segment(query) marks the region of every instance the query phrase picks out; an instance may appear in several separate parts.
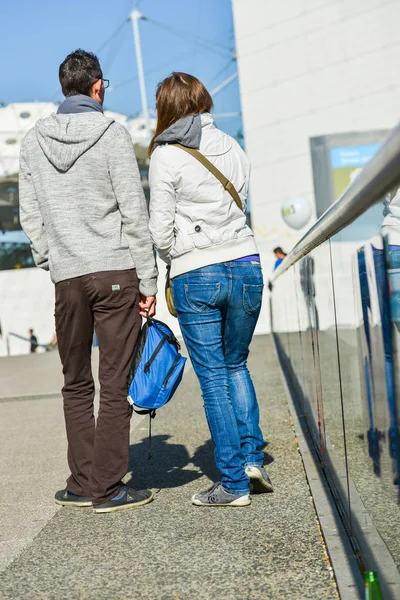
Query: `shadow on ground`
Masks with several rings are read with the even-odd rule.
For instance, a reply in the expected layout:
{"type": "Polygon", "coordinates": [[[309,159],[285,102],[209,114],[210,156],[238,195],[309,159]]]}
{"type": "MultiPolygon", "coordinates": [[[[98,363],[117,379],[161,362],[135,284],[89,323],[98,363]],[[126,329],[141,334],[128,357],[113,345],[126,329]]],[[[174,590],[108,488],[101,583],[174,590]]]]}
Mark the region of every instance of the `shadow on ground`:
{"type": "Polygon", "coordinates": [[[152,457],[150,461],[148,457],[149,448],[147,436],[138,443],[130,446],[129,457],[129,468],[130,478],[125,482],[136,489],[151,488],[162,489],[180,487],[200,478],[203,474],[193,469],[193,462],[185,446],[181,444],[168,442],[172,436],[168,435],[155,435],[152,439],[152,457]]]}
{"type": "MultiPolygon", "coordinates": [[[[211,439],[210,439],[196,449],[191,462],[205,475],[213,482],[217,482],[219,479],[219,473],[215,465],[214,458],[214,445],[211,439]]],[[[273,456],[266,452],[264,454],[264,463],[266,466],[272,463],[274,460],[273,456]]],[[[265,442],[263,449],[267,448],[268,442],[265,442]]]]}
{"type": "MultiPolygon", "coordinates": [[[[179,487],[200,478],[204,475],[212,482],[217,482],[220,478],[214,459],[214,444],[210,438],[203,444],[198,446],[191,457],[184,445],[170,442],[171,435],[157,435],[152,437],[151,451],[152,457],[149,461],[149,444],[147,436],[138,443],[130,446],[129,457],[129,475],[126,483],[137,489],[147,488],[160,489],[179,487]]],[[[274,457],[265,451],[264,465],[269,465],[274,461],[274,457]]],[[[266,441],[264,450],[268,445],[266,441]]]]}

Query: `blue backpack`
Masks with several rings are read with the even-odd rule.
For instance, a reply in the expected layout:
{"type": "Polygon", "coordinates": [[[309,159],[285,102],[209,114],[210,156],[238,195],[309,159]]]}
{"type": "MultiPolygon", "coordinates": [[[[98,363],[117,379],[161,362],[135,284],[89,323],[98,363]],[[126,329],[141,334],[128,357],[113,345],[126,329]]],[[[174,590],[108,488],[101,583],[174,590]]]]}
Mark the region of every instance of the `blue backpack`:
{"type": "Polygon", "coordinates": [[[155,417],[157,409],[165,405],[172,397],[182,379],[186,358],[179,353],[180,345],[173,333],[167,325],[153,318],[148,317],[141,330],[135,350],[128,384],[128,401],[138,414],[149,414],[150,419],[149,432],[149,458],[151,458],[151,419],[155,417]]]}

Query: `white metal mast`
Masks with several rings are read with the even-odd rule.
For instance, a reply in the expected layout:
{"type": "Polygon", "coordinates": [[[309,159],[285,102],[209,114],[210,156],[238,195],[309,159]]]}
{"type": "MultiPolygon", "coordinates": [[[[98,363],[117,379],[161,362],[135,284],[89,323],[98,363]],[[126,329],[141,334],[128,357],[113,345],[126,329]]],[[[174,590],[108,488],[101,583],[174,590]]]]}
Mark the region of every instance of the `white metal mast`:
{"type": "Polygon", "coordinates": [[[211,96],[214,96],[224,89],[226,87],[237,78],[238,78],[238,72],[236,72],[230,76],[219,85],[213,90],[210,93],[211,96]]]}
{"type": "Polygon", "coordinates": [[[140,12],[136,5],[129,16],[132,23],[137,65],[142,108],[142,111],[145,122],[147,136],[150,140],[151,134],[151,130],[149,113],[145,81],[141,48],[139,32],[138,21],[145,18],[140,12]]]}

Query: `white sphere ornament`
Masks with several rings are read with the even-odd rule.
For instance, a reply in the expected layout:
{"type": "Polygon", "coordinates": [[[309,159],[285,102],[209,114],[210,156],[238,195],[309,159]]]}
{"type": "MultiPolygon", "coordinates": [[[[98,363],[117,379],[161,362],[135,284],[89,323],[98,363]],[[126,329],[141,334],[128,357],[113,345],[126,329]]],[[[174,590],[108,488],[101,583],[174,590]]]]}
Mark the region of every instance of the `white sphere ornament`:
{"type": "Polygon", "coordinates": [[[286,200],[282,206],[281,213],[284,220],[287,225],[296,230],[301,229],[308,223],[312,215],[312,206],[308,197],[296,197],[286,200]]]}

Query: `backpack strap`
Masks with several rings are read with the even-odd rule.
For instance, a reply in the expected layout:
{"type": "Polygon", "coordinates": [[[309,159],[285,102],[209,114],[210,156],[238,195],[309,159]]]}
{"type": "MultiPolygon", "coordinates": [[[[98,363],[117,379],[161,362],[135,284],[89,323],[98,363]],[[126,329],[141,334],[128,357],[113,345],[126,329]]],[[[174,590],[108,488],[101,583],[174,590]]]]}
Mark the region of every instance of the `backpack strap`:
{"type": "Polygon", "coordinates": [[[149,411],[149,426],[148,447],[148,460],[151,460],[152,456],[152,421],[156,416],[156,411],[157,410],[153,409],[149,411]]]}
{"type": "Polygon", "coordinates": [[[224,176],[220,170],[199,151],[195,149],[184,146],[178,143],[168,144],[174,146],[180,148],[191,155],[195,158],[208,170],[218,179],[225,189],[231,196],[240,210],[243,211],[243,207],[239,195],[237,191],[231,182],[224,176]]]}

